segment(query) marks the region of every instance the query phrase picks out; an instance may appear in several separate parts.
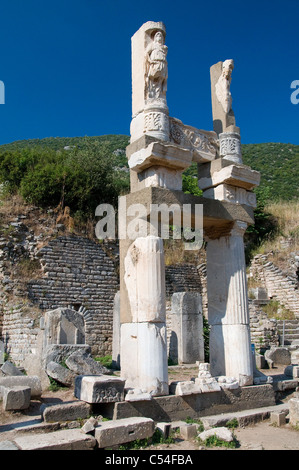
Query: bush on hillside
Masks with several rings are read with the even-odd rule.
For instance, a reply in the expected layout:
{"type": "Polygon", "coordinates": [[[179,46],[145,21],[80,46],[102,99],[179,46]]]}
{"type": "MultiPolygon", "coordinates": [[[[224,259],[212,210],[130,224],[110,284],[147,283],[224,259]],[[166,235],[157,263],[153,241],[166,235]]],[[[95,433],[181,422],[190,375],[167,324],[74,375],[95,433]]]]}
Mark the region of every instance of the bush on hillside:
{"type": "Polygon", "coordinates": [[[24,198],[26,202],[42,207],[55,207],[59,204],[69,206],[73,213],[80,213],[81,218],[87,218],[94,215],[95,208],[102,203],[109,203],[116,206],[118,195],[128,190],[129,186],[129,178],[127,172],[115,168],[117,164],[115,156],[107,144],[86,138],[79,145],[68,151],[63,150],[59,151],[42,148],[26,148],[14,151],[9,150],[0,154],[0,182],[5,183],[8,192],[13,193],[19,192],[24,198]]]}

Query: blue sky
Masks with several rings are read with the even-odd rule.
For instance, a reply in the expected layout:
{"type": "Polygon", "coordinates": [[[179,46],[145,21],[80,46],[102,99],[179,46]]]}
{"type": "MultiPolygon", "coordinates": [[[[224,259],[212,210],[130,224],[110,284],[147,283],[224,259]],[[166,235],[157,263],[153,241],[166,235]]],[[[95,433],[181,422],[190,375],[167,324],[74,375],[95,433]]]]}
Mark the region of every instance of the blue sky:
{"type": "Polygon", "coordinates": [[[170,115],[200,129],[212,130],[212,121],[209,67],[218,61],[233,58],[235,63],[231,87],[233,107],[243,143],[276,142],[299,144],[299,105],[291,104],[291,83],[299,78],[299,0],[215,0],[211,1],[177,0],[144,1],[98,0],[0,0],[1,13],[0,42],[1,60],[0,79],[5,85],[5,104],[0,105],[0,144],[22,139],[112,134],[129,134],[131,117],[131,37],[145,21],[162,21],[166,24],[169,72],[167,98],[170,115]]]}

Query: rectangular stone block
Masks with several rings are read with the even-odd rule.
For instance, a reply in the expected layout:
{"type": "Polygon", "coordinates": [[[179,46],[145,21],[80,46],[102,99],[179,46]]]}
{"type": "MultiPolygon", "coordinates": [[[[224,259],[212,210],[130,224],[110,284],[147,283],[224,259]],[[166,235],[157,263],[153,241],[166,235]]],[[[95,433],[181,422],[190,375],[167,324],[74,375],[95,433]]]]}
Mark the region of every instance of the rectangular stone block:
{"type": "Polygon", "coordinates": [[[127,418],[103,423],[95,429],[95,439],[97,440],[99,448],[109,447],[126,443],[139,439],[144,439],[152,437],[154,430],[154,421],[149,418],[137,418],[127,418]]]}
{"type": "Polygon", "coordinates": [[[3,392],[5,388],[11,388],[15,386],[30,387],[31,391],[31,397],[40,397],[42,393],[41,383],[39,377],[35,376],[28,376],[22,375],[24,376],[16,376],[0,377],[0,399],[2,395],[3,397],[3,392]]]}
{"type": "Polygon", "coordinates": [[[84,434],[80,429],[73,429],[71,430],[63,430],[49,433],[41,434],[27,435],[23,437],[18,437],[14,439],[15,444],[19,447],[20,450],[94,450],[96,444],[96,440],[92,436],[84,434]]]}
{"type": "Polygon", "coordinates": [[[129,168],[135,171],[141,171],[155,165],[159,165],[176,170],[184,170],[190,166],[192,162],[192,153],[187,149],[182,148],[173,144],[158,142],[153,142],[147,147],[136,152],[137,153],[132,154],[128,162],[129,168]]]}
{"type": "Polygon", "coordinates": [[[197,428],[196,424],[185,424],[184,426],[180,426],[180,433],[181,437],[185,440],[188,440],[194,438],[197,434],[197,428]]]}
{"type": "Polygon", "coordinates": [[[286,418],[285,413],[281,412],[271,412],[270,416],[271,424],[278,425],[276,426],[281,426],[285,424],[286,424],[286,418]]]}
{"type": "Polygon", "coordinates": [[[30,405],[31,391],[30,387],[22,386],[15,386],[4,389],[3,398],[3,409],[6,411],[14,411],[28,409],[30,405]]]}
{"type": "Polygon", "coordinates": [[[200,178],[198,184],[199,188],[203,190],[220,185],[221,184],[226,184],[243,188],[250,190],[256,186],[258,186],[260,182],[260,173],[245,166],[239,165],[231,165],[221,169],[206,177],[200,178]]]}
{"type": "Polygon", "coordinates": [[[124,399],[124,392],[125,380],[121,378],[117,377],[107,376],[104,375],[100,376],[81,376],[76,376],[75,383],[75,397],[82,401],[92,404],[101,403],[107,403],[123,401],[124,399]]]}
{"type": "Polygon", "coordinates": [[[71,421],[79,419],[85,419],[89,417],[91,413],[91,405],[85,402],[81,401],[75,401],[71,402],[64,403],[52,405],[54,404],[47,404],[43,405],[40,409],[42,416],[43,420],[46,422],[71,421]]]}
{"type": "Polygon", "coordinates": [[[186,363],[192,364],[193,363],[204,360],[204,348],[203,327],[202,304],[201,296],[199,293],[191,292],[182,292],[178,293],[174,293],[172,297],[171,310],[172,315],[171,318],[172,326],[171,324],[172,333],[170,339],[170,349],[171,353],[170,357],[175,361],[177,358],[179,364],[186,363]]]}
{"type": "Polygon", "coordinates": [[[293,398],[289,400],[289,421],[291,425],[295,426],[299,424],[299,399],[297,398],[293,398]]]}

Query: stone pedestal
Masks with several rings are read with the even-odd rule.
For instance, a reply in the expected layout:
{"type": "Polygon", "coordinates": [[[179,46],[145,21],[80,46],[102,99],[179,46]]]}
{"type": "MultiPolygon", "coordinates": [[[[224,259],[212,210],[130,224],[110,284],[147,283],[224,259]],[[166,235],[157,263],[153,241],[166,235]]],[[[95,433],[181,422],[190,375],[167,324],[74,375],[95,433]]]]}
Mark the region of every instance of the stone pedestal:
{"type": "Polygon", "coordinates": [[[207,249],[207,286],[209,303],[208,308],[209,323],[211,327],[210,336],[210,356],[211,372],[213,376],[224,375],[234,377],[239,381],[240,385],[250,385],[253,381],[253,374],[251,354],[250,325],[248,304],[246,271],[243,236],[248,225],[240,221],[236,221],[230,235],[213,240],[208,240],[207,249]]]}
{"type": "Polygon", "coordinates": [[[120,324],[120,292],[118,291],[115,295],[114,299],[113,312],[113,329],[112,352],[112,358],[113,364],[116,368],[120,369],[120,329],[121,325],[120,324]]]}

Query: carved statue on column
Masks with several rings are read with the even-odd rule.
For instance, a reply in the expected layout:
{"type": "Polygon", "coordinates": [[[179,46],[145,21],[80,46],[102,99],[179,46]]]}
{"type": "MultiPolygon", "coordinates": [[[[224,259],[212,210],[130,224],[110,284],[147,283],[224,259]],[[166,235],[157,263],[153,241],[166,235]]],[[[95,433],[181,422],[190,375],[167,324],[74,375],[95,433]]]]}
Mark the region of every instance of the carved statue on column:
{"type": "Polygon", "coordinates": [[[166,58],[168,50],[167,46],[164,43],[164,37],[162,31],[157,31],[154,36],[153,40],[146,49],[145,60],[145,71],[146,93],[146,98],[151,100],[162,99],[166,100],[166,96],[168,72],[168,67],[166,58]]]}
{"type": "Polygon", "coordinates": [[[222,106],[225,113],[227,113],[231,110],[232,104],[232,99],[230,90],[231,78],[232,71],[234,67],[234,63],[232,59],[228,60],[225,60],[222,65],[222,72],[217,83],[215,87],[216,89],[216,94],[218,99],[222,106]]]}

